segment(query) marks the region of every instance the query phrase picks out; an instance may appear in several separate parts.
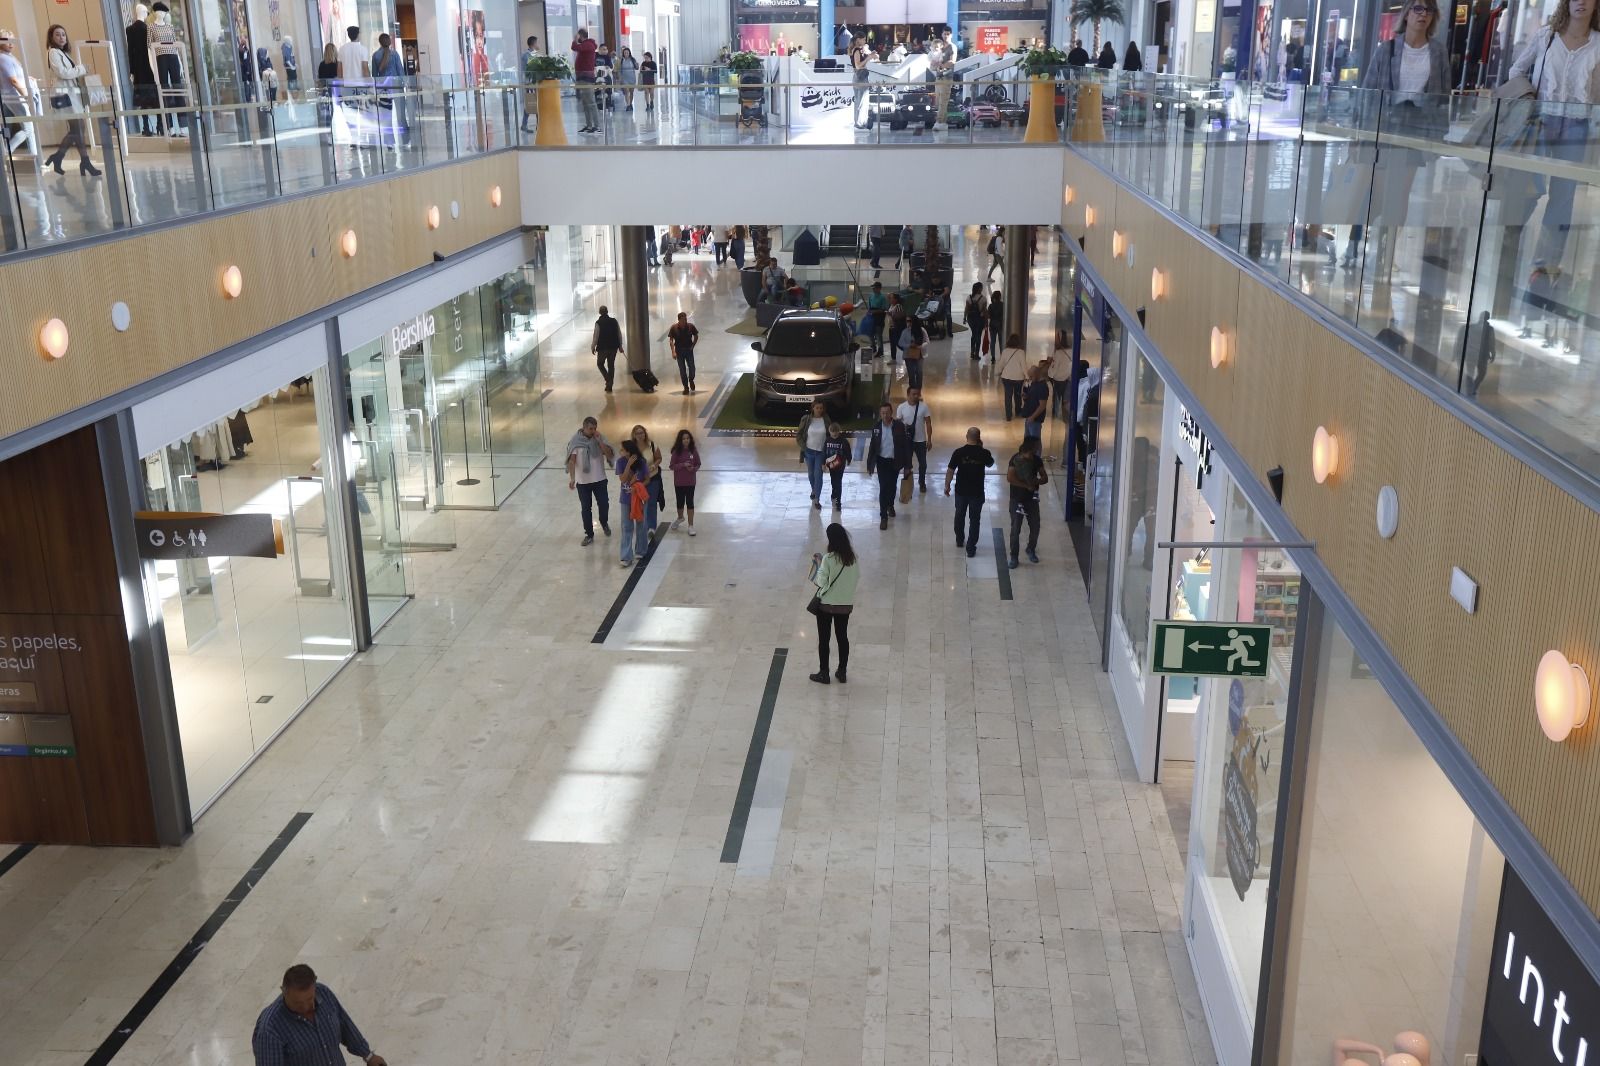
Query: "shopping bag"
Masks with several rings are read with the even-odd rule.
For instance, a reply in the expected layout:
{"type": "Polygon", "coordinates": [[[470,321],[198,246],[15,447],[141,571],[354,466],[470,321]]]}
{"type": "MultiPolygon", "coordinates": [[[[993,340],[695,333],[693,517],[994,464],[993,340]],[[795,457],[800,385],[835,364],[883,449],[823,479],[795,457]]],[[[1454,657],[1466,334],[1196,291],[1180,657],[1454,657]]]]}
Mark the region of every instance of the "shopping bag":
{"type": "MultiPolygon", "coordinates": [[[[983,330],[981,345],[981,354],[988,354],[990,350],[990,339],[989,330],[983,330]]],[[[975,326],[974,328],[983,328],[975,326]]]]}
{"type": "Polygon", "coordinates": [[[902,504],[910,503],[913,493],[913,478],[909,470],[900,483],[899,499],[902,504]]]}

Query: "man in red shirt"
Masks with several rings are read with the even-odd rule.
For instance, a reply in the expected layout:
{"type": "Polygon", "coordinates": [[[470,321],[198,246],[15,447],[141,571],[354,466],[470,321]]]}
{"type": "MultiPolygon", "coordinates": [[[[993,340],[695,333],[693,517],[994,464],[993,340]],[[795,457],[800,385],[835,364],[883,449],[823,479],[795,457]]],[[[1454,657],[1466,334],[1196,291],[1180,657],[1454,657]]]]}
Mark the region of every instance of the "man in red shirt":
{"type": "Polygon", "coordinates": [[[590,38],[587,30],[579,28],[571,46],[574,56],[574,79],[576,83],[576,93],[583,111],[585,124],[578,132],[588,134],[599,132],[600,127],[595,88],[597,43],[590,38]]]}

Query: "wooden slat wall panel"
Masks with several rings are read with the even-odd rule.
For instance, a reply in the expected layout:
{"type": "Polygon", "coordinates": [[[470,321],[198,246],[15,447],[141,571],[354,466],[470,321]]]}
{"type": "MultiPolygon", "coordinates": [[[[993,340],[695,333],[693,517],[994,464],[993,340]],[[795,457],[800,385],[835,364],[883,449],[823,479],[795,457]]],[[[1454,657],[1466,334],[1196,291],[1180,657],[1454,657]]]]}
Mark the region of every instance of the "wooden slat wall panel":
{"type": "Polygon", "coordinates": [[[1600,684],[1600,612],[1594,611],[1592,590],[1600,581],[1600,517],[1352,346],[1345,344],[1262,280],[1238,269],[1081,160],[1069,155],[1065,178],[1079,193],[1061,212],[1068,233],[1082,233],[1082,208],[1092,203],[1101,214],[1087,241],[1087,256],[1129,308],[1147,307],[1147,330],[1260,481],[1273,464],[1285,469],[1284,507],[1411,677],[1592,909],[1600,910],[1600,822],[1580,816],[1600,793],[1600,717],[1559,746],[1544,739],[1533,711],[1532,682],[1538,659],[1549,647],[1561,650],[1600,684]],[[1310,466],[1312,432],[1321,423],[1341,436],[1341,474],[1327,486],[1315,485],[1310,466]],[[1209,328],[1220,319],[1236,323],[1235,363],[1220,373],[1209,366],[1209,328]],[[1375,532],[1376,493],[1385,484],[1396,486],[1402,506],[1399,533],[1387,542],[1375,532]],[[1478,611],[1470,616],[1449,598],[1450,567],[1461,566],[1480,584],[1478,611]],[[1171,270],[1171,297],[1158,304],[1149,300],[1149,272],[1158,265],[1171,270]],[[1110,256],[1113,229],[1129,232],[1135,251],[1133,267],[1110,256]]]}
{"type": "Polygon", "coordinates": [[[433,252],[449,255],[519,227],[520,213],[516,155],[504,152],[353,189],[340,189],[153,233],[134,233],[121,240],[0,266],[0,302],[9,328],[0,333],[0,368],[8,387],[0,392],[0,437],[12,434],[258,334],[431,262],[433,252]],[[49,317],[61,317],[69,327],[72,348],[65,359],[52,363],[42,358],[37,342],[39,328],[49,317]],[[229,264],[240,266],[245,284],[239,300],[221,298],[220,273],[229,264]],[[119,334],[111,326],[110,305],[120,299],[131,307],[132,328],[119,334]],[[343,259],[336,242],[346,227],[357,229],[359,248],[355,259],[343,259]],[[427,203],[439,203],[442,226],[430,234],[423,220],[427,203]],[[502,206],[493,208],[487,190],[497,183],[502,189],[502,206]],[[460,218],[450,218],[450,201],[460,202],[460,218]]]}

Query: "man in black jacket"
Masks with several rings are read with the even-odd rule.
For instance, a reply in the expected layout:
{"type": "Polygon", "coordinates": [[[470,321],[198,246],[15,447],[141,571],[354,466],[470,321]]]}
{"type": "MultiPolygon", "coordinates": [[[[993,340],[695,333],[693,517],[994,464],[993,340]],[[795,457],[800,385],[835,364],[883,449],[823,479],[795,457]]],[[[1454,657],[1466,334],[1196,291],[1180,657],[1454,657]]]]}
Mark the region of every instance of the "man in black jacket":
{"type": "Polygon", "coordinates": [[[593,331],[591,351],[596,357],[597,366],[605,382],[605,392],[610,393],[613,389],[616,357],[623,352],[623,340],[619,322],[610,316],[606,306],[601,306],[593,331]]]}
{"type": "Polygon", "coordinates": [[[876,472],[879,483],[880,530],[888,529],[888,519],[895,516],[894,502],[900,474],[909,468],[911,455],[911,440],[906,425],[895,418],[893,407],[887,402],[880,405],[880,419],[873,429],[866,457],[866,468],[869,473],[876,472]]]}

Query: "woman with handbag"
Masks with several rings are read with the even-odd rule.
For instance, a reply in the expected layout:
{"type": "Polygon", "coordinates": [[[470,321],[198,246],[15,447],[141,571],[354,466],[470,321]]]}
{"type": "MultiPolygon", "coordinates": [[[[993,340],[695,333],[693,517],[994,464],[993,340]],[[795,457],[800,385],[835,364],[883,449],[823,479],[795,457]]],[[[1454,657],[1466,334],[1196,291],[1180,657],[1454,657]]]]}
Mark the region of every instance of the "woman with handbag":
{"type": "Polygon", "coordinates": [[[826,530],[827,553],[813,556],[814,567],[812,578],[816,591],[806,609],[817,618],[819,661],[819,672],[809,675],[810,680],[824,685],[829,684],[830,632],[836,635],[839,649],[839,664],[835,676],[841,684],[846,683],[849,652],[848,619],[852,609],[859,578],[859,565],[847,532],[840,523],[829,523],[826,530]]]}
{"type": "Polygon", "coordinates": [[[619,565],[625,568],[634,565],[636,559],[641,565],[649,547],[649,527],[646,522],[654,510],[649,487],[649,464],[633,439],[621,441],[615,465],[619,481],[619,499],[623,522],[619,565]]]}
{"type": "Polygon", "coordinates": [[[963,321],[970,331],[971,360],[980,360],[982,351],[988,336],[987,331],[987,312],[988,306],[983,283],[974,283],[964,308],[963,321]]]}
{"type": "Polygon", "coordinates": [[[653,533],[657,526],[659,509],[664,506],[664,484],[662,476],[662,453],[651,439],[644,425],[634,425],[630,435],[646,463],[646,471],[643,478],[646,482],[649,492],[647,523],[648,532],[653,533]]]}
{"type": "MultiPolygon", "coordinates": [[[[71,58],[68,34],[61,24],[52,24],[47,33],[48,49],[47,56],[51,77],[48,100],[52,110],[77,115],[83,112],[83,79],[88,70],[71,58]]],[[[77,147],[80,174],[92,177],[100,176],[101,172],[93,166],[87,154],[82,119],[73,117],[66,120],[67,129],[55,152],[44,161],[59,175],[64,173],[61,164],[69,147],[77,147]]]]}

